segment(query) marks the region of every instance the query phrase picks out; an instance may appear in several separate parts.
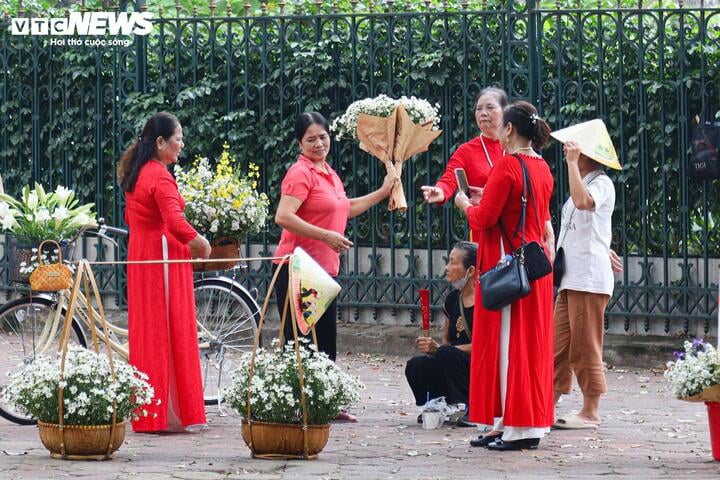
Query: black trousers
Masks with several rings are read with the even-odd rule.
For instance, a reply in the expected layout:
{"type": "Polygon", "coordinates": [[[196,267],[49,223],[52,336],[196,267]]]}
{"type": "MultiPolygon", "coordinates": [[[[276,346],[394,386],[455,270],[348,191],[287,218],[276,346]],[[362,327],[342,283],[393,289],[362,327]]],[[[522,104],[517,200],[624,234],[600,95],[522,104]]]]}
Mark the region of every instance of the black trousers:
{"type": "MultiPolygon", "coordinates": [[[[335,298],[327,310],[316,324],[314,328],[318,342],[318,350],[327,354],[331,360],[335,361],[337,350],[336,344],[337,334],[336,320],[337,316],[337,298],[335,298]]],[[[276,267],[281,269],[275,284],[275,293],[280,319],[282,317],[289,281],[288,265],[284,264],[276,267]]],[[[288,308],[284,329],[284,343],[293,339],[292,319],[288,308]]],[[[312,341],[312,335],[310,331],[306,337],[312,341]]],[[[302,336],[299,330],[297,335],[302,336]]],[[[293,308],[291,303],[289,308],[293,308]]]]}
{"type": "Polygon", "coordinates": [[[444,396],[448,404],[463,403],[468,405],[470,368],[470,355],[451,345],[443,345],[438,348],[434,355],[421,355],[413,357],[406,363],[405,375],[415,397],[416,405],[421,406],[425,404],[428,399],[444,396]]]}

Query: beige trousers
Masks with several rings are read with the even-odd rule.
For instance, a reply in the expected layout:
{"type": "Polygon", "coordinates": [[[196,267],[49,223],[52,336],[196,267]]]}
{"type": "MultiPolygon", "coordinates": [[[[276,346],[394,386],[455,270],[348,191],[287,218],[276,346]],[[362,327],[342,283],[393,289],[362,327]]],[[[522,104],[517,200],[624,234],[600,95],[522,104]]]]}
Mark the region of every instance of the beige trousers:
{"type": "Polygon", "coordinates": [[[582,394],[592,396],[607,393],[607,388],[602,358],[604,327],[604,313],[610,298],[608,295],[568,290],[562,290],[559,294],[555,305],[554,322],[555,326],[554,339],[554,392],[565,394],[571,393],[573,372],[576,377],[582,394]]]}

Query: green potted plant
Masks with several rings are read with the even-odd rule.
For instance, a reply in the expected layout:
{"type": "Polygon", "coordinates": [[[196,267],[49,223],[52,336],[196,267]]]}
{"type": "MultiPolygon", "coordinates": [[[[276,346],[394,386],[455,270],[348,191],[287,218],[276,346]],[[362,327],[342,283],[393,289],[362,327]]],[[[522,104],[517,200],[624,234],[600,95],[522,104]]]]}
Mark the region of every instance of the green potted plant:
{"type": "Polygon", "coordinates": [[[337,416],[340,411],[359,400],[359,392],[364,386],[355,378],[341,370],[326,354],[317,351],[315,346],[301,340],[298,350],[301,358],[302,374],[302,393],[297,354],[291,341],[283,351],[276,342],[271,350],[260,348],[255,352],[254,365],[252,352],[245,353],[240,360],[238,368],[232,373],[230,384],[224,391],[223,400],[243,417],[242,436],[255,456],[271,455],[302,456],[304,451],[303,428],[307,425],[308,456],[314,456],[324,448],[329,437],[329,421],[337,416]]]}

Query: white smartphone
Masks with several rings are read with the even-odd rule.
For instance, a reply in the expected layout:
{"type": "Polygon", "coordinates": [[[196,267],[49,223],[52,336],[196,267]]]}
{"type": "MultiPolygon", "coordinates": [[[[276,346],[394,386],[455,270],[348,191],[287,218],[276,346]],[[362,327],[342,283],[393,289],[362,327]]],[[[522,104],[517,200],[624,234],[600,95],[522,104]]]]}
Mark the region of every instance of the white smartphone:
{"type": "Polygon", "coordinates": [[[469,195],[469,185],[466,174],[465,170],[462,168],[456,168],[454,171],[458,185],[458,189],[463,192],[467,195],[469,195]]]}

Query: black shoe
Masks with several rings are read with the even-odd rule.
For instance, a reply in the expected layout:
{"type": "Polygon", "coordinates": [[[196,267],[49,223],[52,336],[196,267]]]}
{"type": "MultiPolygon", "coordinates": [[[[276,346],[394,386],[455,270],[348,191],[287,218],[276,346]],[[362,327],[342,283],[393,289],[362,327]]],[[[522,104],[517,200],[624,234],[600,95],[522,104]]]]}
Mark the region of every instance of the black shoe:
{"type": "Polygon", "coordinates": [[[423,413],[419,414],[417,418],[417,422],[418,424],[422,424],[423,422],[422,418],[422,414],[423,413]]]}
{"type": "Polygon", "coordinates": [[[540,438],[528,438],[512,441],[504,441],[499,439],[487,445],[488,450],[501,451],[509,451],[530,450],[537,449],[540,442],[540,438]]]}
{"type": "Polygon", "coordinates": [[[479,437],[470,441],[470,445],[473,447],[486,447],[497,439],[499,440],[503,433],[497,433],[499,434],[491,435],[479,436],[479,437]]]}
{"type": "Polygon", "coordinates": [[[469,421],[468,414],[465,414],[464,416],[459,419],[458,419],[456,423],[457,427],[474,427],[477,425],[476,424],[469,421]]]}

